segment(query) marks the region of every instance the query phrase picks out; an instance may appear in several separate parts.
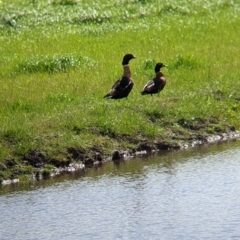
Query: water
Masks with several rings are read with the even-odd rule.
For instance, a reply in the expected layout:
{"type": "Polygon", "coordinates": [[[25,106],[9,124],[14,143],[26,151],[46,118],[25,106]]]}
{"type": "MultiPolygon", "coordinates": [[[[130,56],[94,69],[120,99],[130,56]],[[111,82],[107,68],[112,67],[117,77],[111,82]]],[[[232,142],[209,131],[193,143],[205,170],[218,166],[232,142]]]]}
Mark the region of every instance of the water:
{"type": "Polygon", "coordinates": [[[24,185],[4,186],[0,187],[0,240],[26,239],[133,239],[234,239],[240,239],[240,140],[236,142],[221,144],[181,151],[168,153],[158,156],[131,160],[119,165],[107,164],[101,168],[91,169],[84,174],[76,174],[24,185]]]}

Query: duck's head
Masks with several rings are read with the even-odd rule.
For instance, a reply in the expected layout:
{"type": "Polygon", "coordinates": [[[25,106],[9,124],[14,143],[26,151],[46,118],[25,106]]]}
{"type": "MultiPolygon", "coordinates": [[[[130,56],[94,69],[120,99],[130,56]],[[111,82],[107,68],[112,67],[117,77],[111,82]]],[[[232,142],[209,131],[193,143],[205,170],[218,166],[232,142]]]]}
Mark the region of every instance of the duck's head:
{"type": "Polygon", "coordinates": [[[133,54],[127,54],[123,57],[122,64],[123,65],[128,65],[130,60],[136,58],[133,54]]]}
{"type": "Polygon", "coordinates": [[[159,72],[162,67],[166,67],[167,66],[162,63],[157,63],[155,67],[155,71],[156,73],[159,72]]]}

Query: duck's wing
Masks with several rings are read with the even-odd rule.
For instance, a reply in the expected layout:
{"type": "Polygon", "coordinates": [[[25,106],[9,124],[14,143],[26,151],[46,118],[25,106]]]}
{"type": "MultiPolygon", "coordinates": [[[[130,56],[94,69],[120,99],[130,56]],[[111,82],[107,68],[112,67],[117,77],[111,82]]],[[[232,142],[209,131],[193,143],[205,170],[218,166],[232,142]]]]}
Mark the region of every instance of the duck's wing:
{"type": "Polygon", "coordinates": [[[116,89],[120,89],[121,87],[121,79],[118,79],[113,85],[111,89],[111,90],[116,89]]]}
{"type": "Polygon", "coordinates": [[[129,93],[131,90],[133,86],[133,81],[130,79],[126,77],[121,77],[123,78],[118,79],[113,85],[111,89],[108,94],[105,95],[104,98],[114,98],[114,99],[126,97],[129,93]]]}
{"type": "Polygon", "coordinates": [[[123,77],[116,81],[112,88],[114,88],[120,91],[121,91],[128,87],[128,85],[132,83],[132,80],[130,78],[123,76],[123,77]]]}
{"type": "Polygon", "coordinates": [[[133,80],[128,78],[128,79],[123,80],[122,84],[122,88],[120,92],[119,93],[119,98],[123,98],[126,97],[127,99],[127,97],[131,91],[134,85],[134,84],[133,80]]]}
{"type": "Polygon", "coordinates": [[[103,97],[106,98],[111,98],[117,94],[118,90],[116,89],[119,89],[121,79],[118,79],[113,85],[109,92],[103,97]]]}
{"type": "Polygon", "coordinates": [[[148,89],[155,85],[154,79],[152,79],[148,81],[145,85],[143,89],[143,90],[148,89]]]}
{"type": "Polygon", "coordinates": [[[151,94],[154,89],[155,91],[155,87],[156,88],[154,79],[152,79],[148,81],[143,88],[142,92],[141,93],[142,95],[147,94],[151,94]]]}

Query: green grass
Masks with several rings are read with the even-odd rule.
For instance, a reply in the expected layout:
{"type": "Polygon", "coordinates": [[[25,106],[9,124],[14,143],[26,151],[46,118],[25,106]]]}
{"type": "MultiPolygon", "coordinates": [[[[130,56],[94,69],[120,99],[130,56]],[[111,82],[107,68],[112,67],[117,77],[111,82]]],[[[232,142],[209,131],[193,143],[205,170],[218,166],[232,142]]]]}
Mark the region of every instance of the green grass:
{"type": "MultiPolygon", "coordinates": [[[[96,145],[108,154],[116,148],[136,147],[137,143],[143,141],[177,140],[186,139],[193,134],[224,132],[231,126],[240,130],[240,61],[240,37],[240,6],[238,1],[210,0],[187,1],[167,0],[159,2],[151,0],[113,1],[98,0],[92,3],[88,1],[66,0],[41,1],[33,0],[8,0],[0,2],[0,132],[0,162],[5,163],[6,158],[15,158],[21,166],[22,156],[30,150],[41,149],[47,152],[50,157],[65,159],[69,147],[89,149],[96,145]],[[122,75],[121,63],[123,55],[128,52],[132,53],[138,57],[130,62],[135,85],[127,100],[111,101],[103,99],[115,80],[122,75]],[[154,76],[154,64],[161,61],[169,66],[163,70],[168,83],[159,96],[141,96],[140,91],[148,79],[154,76]],[[112,10],[118,7],[118,11],[112,10]]],[[[11,176],[5,172],[0,176],[11,176]]]]}

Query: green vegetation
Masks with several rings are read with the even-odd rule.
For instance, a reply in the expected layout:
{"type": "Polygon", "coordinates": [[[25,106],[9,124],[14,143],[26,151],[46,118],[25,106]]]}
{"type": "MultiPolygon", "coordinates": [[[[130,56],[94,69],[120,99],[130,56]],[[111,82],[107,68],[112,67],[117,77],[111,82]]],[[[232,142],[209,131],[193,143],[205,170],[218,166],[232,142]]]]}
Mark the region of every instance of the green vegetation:
{"type": "MultiPolygon", "coordinates": [[[[238,0],[203,0],[189,1],[165,0],[161,1],[147,0],[99,0],[95,1],[75,0],[52,0],[48,1],[30,0],[0,0],[0,164],[0,179],[5,179],[20,174],[28,174],[36,171],[36,166],[27,162],[26,154],[37,149],[47,154],[43,158],[65,163],[70,156],[69,148],[82,149],[85,155],[89,155],[93,148],[104,154],[110,154],[114,149],[135,148],[142,142],[175,142],[188,139],[193,136],[226,132],[235,129],[240,129],[240,37],[240,5],[238,0]],[[129,51],[138,57],[130,62],[135,85],[128,98],[117,101],[103,99],[115,80],[122,75],[121,63],[123,55],[129,51]],[[148,79],[154,76],[154,65],[160,61],[168,65],[163,71],[167,79],[167,87],[157,96],[141,96],[140,92],[148,79]]],[[[49,172],[52,162],[47,161],[45,172],[49,172]]]]}

